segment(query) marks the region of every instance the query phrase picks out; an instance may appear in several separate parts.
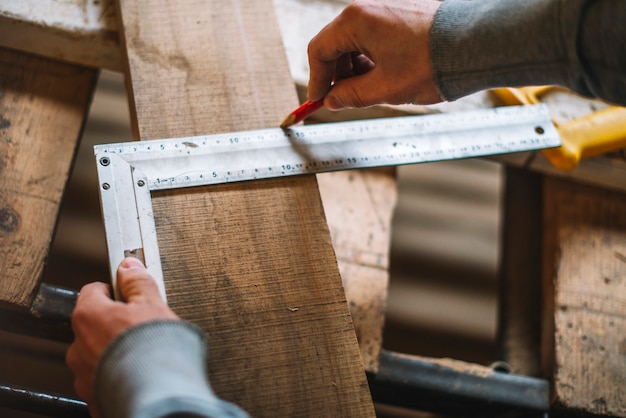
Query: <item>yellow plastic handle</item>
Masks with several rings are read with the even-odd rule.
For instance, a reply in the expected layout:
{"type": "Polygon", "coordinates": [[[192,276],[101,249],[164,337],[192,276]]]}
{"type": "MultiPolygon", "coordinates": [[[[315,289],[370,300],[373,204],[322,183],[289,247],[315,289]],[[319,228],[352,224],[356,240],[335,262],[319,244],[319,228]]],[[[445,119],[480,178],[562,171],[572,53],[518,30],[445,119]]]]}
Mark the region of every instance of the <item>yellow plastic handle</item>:
{"type": "Polygon", "coordinates": [[[551,86],[527,86],[529,87],[515,88],[500,88],[492,89],[491,92],[498,97],[499,101],[504,105],[539,104],[540,102],[540,96],[550,90],[556,89],[559,87],[551,86]]]}
{"type": "MultiPolygon", "coordinates": [[[[542,150],[544,154],[555,168],[565,171],[570,171],[578,165],[581,159],[590,157],[617,150],[626,146],[626,107],[609,107],[563,124],[555,124],[561,137],[562,147],[542,150]]],[[[503,88],[493,89],[492,93],[505,105],[536,104],[540,103],[540,97],[548,91],[559,87],[551,86],[531,86],[519,88],[503,88]]]]}
{"type": "Polygon", "coordinates": [[[610,107],[592,113],[557,127],[562,143],[561,147],[542,150],[544,154],[555,168],[567,171],[574,169],[582,159],[617,150],[626,146],[626,107],[610,107]]]}

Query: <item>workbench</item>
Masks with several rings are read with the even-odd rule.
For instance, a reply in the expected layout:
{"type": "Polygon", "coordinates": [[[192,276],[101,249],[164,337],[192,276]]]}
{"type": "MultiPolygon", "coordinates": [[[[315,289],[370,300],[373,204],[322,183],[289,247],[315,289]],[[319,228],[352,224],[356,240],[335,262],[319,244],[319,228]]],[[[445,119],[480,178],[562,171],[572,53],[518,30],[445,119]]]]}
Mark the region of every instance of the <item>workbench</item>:
{"type": "MultiPolygon", "coordinates": [[[[393,170],[368,171],[348,177],[337,174],[319,177],[320,191],[357,333],[374,400],[429,410],[465,414],[470,407],[476,417],[512,410],[540,414],[548,410],[564,414],[572,412],[605,416],[626,416],[626,342],[622,333],[626,326],[626,289],[624,283],[626,252],[626,159],[621,153],[587,160],[571,173],[556,172],[539,153],[500,156],[496,160],[506,165],[505,203],[501,279],[500,337],[505,370],[445,359],[409,357],[385,351],[381,339],[387,281],[389,230],[395,197],[393,170]],[[362,224],[344,225],[342,213],[357,211],[362,224]],[[380,198],[363,205],[355,201],[365,188],[380,198]],[[459,382],[459,390],[449,390],[452,381],[459,382]],[[341,198],[347,189],[353,192],[352,198],[341,198]],[[525,400],[514,394],[524,391],[528,394],[525,400]],[[363,240],[363,234],[376,237],[372,240],[363,240]],[[459,401],[455,409],[448,399],[459,401]]],[[[2,296],[2,303],[29,310],[49,322],[27,319],[11,308],[4,318],[20,317],[18,321],[2,324],[11,331],[28,332],[51,338],[70,338],[65,322],[75,293],[39,283],[63,189],[97,72],[92,68],[122,69],[114,6],[109,2],[88,2],[82,19],[74,8],[54,25],[37,22],[31,9],[24,14],[0,12],[0,36],[4,46],[71,62],[59,64],[6,49],[0,62],[14,64],[1,73],[9,75],[21,60],[33,62],[39,92],[32,96],[55,97],[55,102],[63,104],[63,118],[45,115],[49,106],[42,100],[35,124],[27,112],[0,115],[0,127],[10,133],[0,152],[0,171],[11,158],[26,159],[8,167],[37,167],[38,176],[26,175],[16,196],[28,198],[18,204],[6,200],[7,192],[15,192],[15,186],[2,190],[0,250],[5,260],[26,259],[29,263],[3,266],[2,296]],[[18,153],[10,138],[43,138],[47,134],[51,139],[29,145],[36,153],[18,153]],[[32,257],[14,257],[16,248],[32,250],[32,257]],[[23,234],[38,237],[33,244],[25,243],[23,234]],[[58,144],[56,132],[63,132],[66,141],[58,144]],[[74,91],[62,88],[71,78],[74,91]]],[[[305,42],[343,6],[341,2],[304,3],[296,1],[276,0],[275,4],[294,80],[302,98],[306,81],[305,42]]],[[[487,94],[436,107],[407,106],[370,108],[364,112],[317,113],[317,121],[461,110],[493,105],[487,94]]],[[[3,98],[7,104],[20,76],[2,80],[3,98]]],[[[72,404],[69,409],[80,415],[80,405],[72,404]]]]}

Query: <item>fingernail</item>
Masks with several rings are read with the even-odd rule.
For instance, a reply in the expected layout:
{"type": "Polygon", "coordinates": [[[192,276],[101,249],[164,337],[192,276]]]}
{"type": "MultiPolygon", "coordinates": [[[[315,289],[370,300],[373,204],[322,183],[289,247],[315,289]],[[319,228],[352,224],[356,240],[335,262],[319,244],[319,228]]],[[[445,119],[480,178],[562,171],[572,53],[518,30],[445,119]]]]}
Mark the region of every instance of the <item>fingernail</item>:
{"type": "Polygon", "coordinates": [[[141,268],[145,269],[145,267],[142,262],[138,259],[134,257],[127,257],[121,262],[120,266],[124,268],[130,269],[131,268],[141,268]]]}

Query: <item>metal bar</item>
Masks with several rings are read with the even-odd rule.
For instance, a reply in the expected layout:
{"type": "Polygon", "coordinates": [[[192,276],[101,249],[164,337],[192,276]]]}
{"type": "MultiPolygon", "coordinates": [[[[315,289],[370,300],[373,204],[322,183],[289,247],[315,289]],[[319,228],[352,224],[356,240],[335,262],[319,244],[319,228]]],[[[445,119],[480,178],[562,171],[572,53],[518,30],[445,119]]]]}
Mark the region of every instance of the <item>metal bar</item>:
{"type": "Polygon", "coordinates": [[[277,128],[189,137],[154,140],[142,143],[132,142],[96,145],[94,150],[98,164],[100,184],[110,191],[118,174],[122,174],[121,181],[125,182],[126,175],[110,157],[116,153],[134,169],[141,170],[147,179],[147,185],[150,190],[159,190],[215,184],[344,170],[420,163],[541,149],[560,145],[560,139],[545,105],[485,109],[451,114],[434,114],[299,126],[284,130],[277,128]]]}
{"type": "Polygon", "coordinates": [[[71,315],[73,311],[78,295],[77,291],[61,287],[41,283],[37,294],[32,302],[30,310],[33,315],[39,318],[56,322],[69,324],[71,319],[71,315]]]}
{"type": "Polygon", "coordinates": [[[0,383],[0,405],[6,408],[34,413],[47,416],[60,416],[68,418],[88,418],[90,415],[85,402],[61,395],[33,391],[23,388],[4,385],[0,383]]]}
{"type": "Polygon", "coordinates": [[[73,333],[71,329],[71,316],[78,295],[78,291],[41,283],[29,310],[23,309],[14,309],[4,306],[0,307],[0,312],[3,319],[0,323],[0,329],[14,333],[69,343],[73,338],[73,333]]]}
{"type": "Polygon", "coordinates": [[[137,206],[135,198],[135,189],[133,183],[133,168],[128,162],[116,155],[108,155],[98,158],[98,173],[100,184],[100,197],[109,254],[110,279],[113,286],[116,299],[120,300],[116,284],[116,269],[124,257],[133,253],[143,259],[143,245],[140,226],[138,221],[137,206]]]}
{"type": "Polygon", "coordinates": [[[467,417],[490,417],[513,413],[543,413],[549,411],[549,385],[547,380],[505,373],[483,366],[447,359],[430,359],[404,355],[383,350],[381,354],[378,374],[368,376],[371,392],[375,402],[432,412],[467,417]]]}
{"type": "Polygon", "coordinates": [[[148,179],[141,170],[133,166],[119,155],[111,152],[98,158],[98,173],[100,184],[100,197],[109,254],[110,276],[116,299],[120,299],[116,283],[116,273],[117,267],[126,256],[133,256],[140,259],[144,264],[157,284],[162,297],[166,301],[166,296],[155,225],[153,216],[151,196],[148,186],[148,179]]]}

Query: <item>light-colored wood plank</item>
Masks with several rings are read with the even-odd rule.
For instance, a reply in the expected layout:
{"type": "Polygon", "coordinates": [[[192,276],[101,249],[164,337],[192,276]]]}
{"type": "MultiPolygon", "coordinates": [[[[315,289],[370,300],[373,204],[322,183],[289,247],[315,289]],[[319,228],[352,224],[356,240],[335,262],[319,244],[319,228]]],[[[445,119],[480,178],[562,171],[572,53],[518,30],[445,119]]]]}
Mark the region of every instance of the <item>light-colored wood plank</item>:
{"type": "Polygon", "coordinates": [[[391,238],[391,221],[397,198],[397,191],[395,185],[395,169],[390,167],[377,169],[329,173],[318,175],[320,191],[349,305],[366,370],[373,372],[378,371],[378,361],[382,343],[382,334],[387,296],[390,242],[391,238]]]}
{"type": "Polygon", "coordinates": [[[626,289],[626,195],[624,194],[547,177],[544,188],[545,213],[544,224],[544,236],[545,253],[544,278],[547,301],[543,304],[546,308],[544,359],[547,374],[553,381],[555,403],[558,407],[603,415],[626,417],[626,289]]]}
{"type": "Polygon", "coordinates": [[[6,47],[94,68],[102,68],[121,71],[121,52],[119,47],[116,11],[113,0],[19,0],[0,0],[0,46],[6,47]]]}
{"type": "Polygon", "coordinates": [[[23,308],[29,307],[38,285],[52,237],[61,199],[97,75],[96,71],[0,48],[0,302],[23,308]]]}
{"type": "MultiPolygon", "coordinates": [[[[373,409],[356,340],[314,176],[173,191],[152,196],[168,296],[172,309],[207,330],[209,341],[209,376],[218,394],[243,406],[254,416],[373,416],[373,409]]],[[[242,2],[192,1],[183,4],[158,1],[122,1],[121,8],[137,122],[136,128],[141,140],[275,126],[297,103],[271,1],[242,2]]]]}

